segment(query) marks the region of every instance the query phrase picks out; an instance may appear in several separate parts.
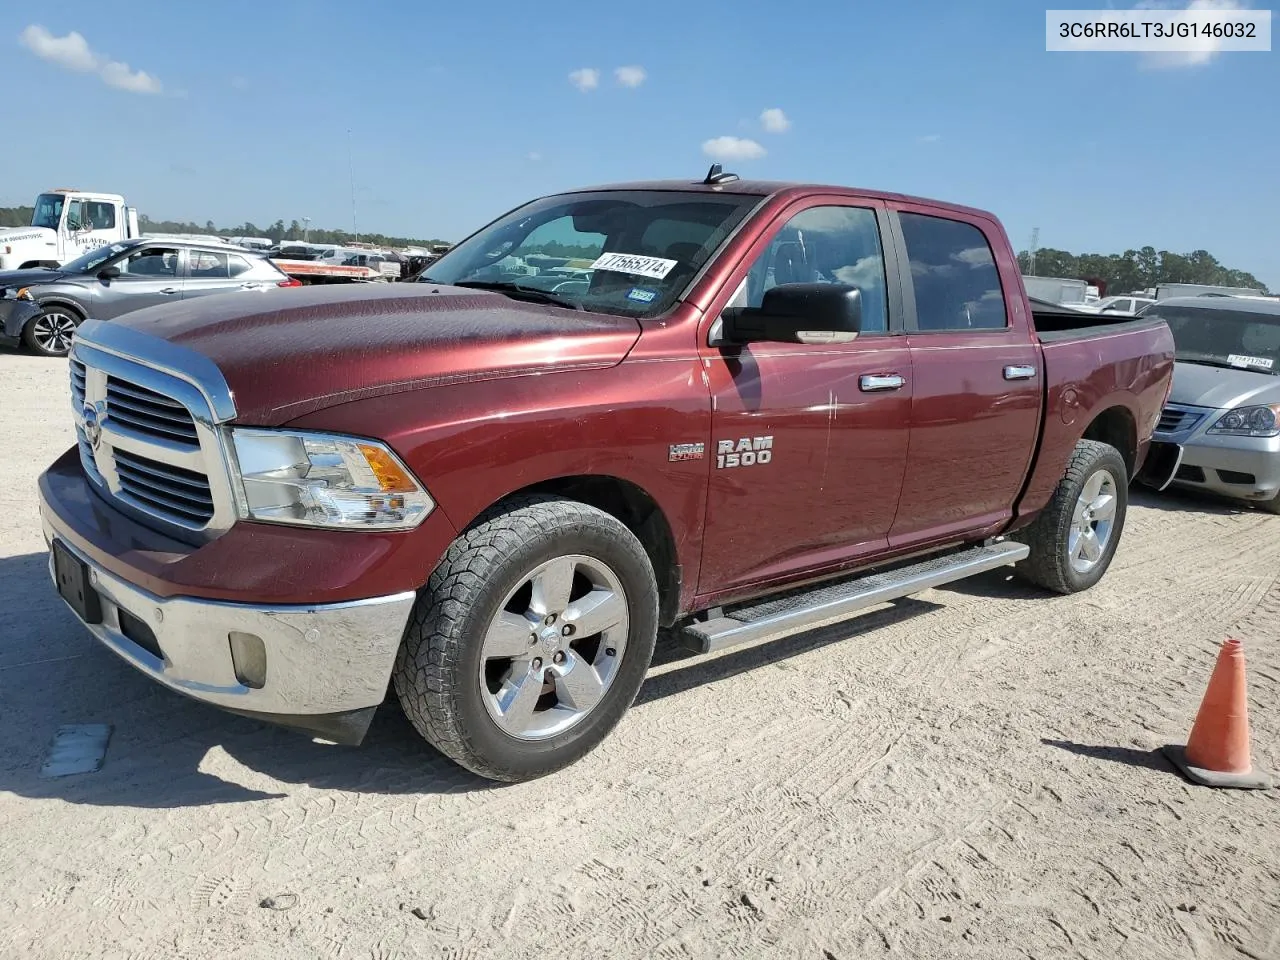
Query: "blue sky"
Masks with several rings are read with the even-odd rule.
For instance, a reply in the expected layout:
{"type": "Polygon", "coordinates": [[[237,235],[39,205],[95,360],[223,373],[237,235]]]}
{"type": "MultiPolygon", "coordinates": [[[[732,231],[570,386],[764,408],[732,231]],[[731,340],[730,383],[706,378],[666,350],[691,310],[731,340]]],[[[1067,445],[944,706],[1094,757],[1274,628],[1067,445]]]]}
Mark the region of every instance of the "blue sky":
{"type": "Polygon", "coordinates": [[[562,188],[624,179],[701,176],[710,162],[708,140],[737,154],[725,167],[750,177],[823,181],[907,192],[980,206],[999,214],[1019,249],[1038,225],[1041,246],[1106,253],[1147,244],[1180,252],[1202,248],[1280,290],[1280,53],[1222,53],[1195,64],[1155,68],[1139,54],[1045,53],[1044,6],[1024,2],[863,4],[832,0],[568,5],[500,2],[485,4],[224,3],[127,6],[63,2],[9,8],[1,48],[11,93],[0,108],[6,138],[0,204],[28,203],[41,190],[60,185],[119,192],[152,217],[259,223],[310,216],[316,226],[351,227],[347,142],[350,129],[360,230],[454,239],[525,199],[562,188]]]}

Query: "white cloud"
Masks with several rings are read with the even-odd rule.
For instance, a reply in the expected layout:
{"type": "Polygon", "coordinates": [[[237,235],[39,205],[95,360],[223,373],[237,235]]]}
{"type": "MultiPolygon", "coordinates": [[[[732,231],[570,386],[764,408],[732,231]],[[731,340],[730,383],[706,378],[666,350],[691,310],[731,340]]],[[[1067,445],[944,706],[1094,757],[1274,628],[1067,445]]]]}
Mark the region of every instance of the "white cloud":
{"type": "Polygon", "coordinates": [[[580,92],[587,92],[598,87],[600,75],[599,70],[592,68],[582,68],[572,71],[568,76],[569,80],[580,92]]]}
{"type": "Polygon", "coordinates": [[[766,155],[766,149],[758,143],[750,139],[730,136],[721,136],[703,142],[702,149],[705,154],[713,159],[723,161],[735,161],[757,159],[766,155]]]}
{"type": "Polygon", "coordinates": [[[923,143],[934,143],[938,142],[942,139],[940,134],[928,134],[918,137],[918,142],[923,143]]]}
{"type": "Polygon", "coordinates": [[[613,73],[618,83],[624,87],[635,88],[644,83],[647,78],[647,72],[641,65],[617,67],[613,73]]]}
{"type": "Polygon", "coordinates": [[[113,88],[140,94],[160,94],[164,88],[156,77],[140,70],[134,71],[126,63],[112,60],[92,50],[83,36],[73,30],[63,37],[56,37],[42,26],[33,24],[26,27],[20,36],[20,42],[38,57],[63,68],[77,72],[96,73],[102,81],[113,88]]]}
{"type": "Polygon", "coordinates": [[[159,80],[143,71],[132,71],[126,63],[112,61],[104,64],[99,72],[102,80],[109,86],[129,92],[144,94],[157,94],[163,91],[159,80]]]}
{"type": "Polygon", "coordinates": [[[229,82],[232,88],[239,91],[247,91],[250,87],[250,82],[246,77],[239,75],[235,75],[230,78],[229,82]]]}
{"type": "Polygon", "coordinates": [[[779,134],[788,130],[792,124],[781,108],[770,108],[764,110],[760,115],[759,119],[764,130],[769,133],[779,134]]]}
{"type": "Polygon", "coordinates": [[[536,151],[532,151],[526,154],[526,159],[531,162],[537,162],[541,160],[543,155],[536,151]]]}

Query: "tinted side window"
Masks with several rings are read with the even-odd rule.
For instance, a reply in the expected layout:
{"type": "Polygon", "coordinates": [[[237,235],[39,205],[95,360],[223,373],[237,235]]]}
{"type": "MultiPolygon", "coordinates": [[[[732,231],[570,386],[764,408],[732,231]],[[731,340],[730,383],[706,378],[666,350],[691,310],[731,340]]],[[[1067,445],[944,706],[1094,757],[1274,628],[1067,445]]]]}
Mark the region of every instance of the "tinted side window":
{"type": "Polygon", "coordinates": [[[226,254],[204,251],[191,250],[188,254],[189,270],[189,276],[194,279],[224,279],[228,277],[228,262],[226,254]]]}
{"type": "Polygon", "coordinates": [[[122,277],[154,278],[159,277],[172,277],[177,275],[178,251],[172,248],[148,247],[136,251],[113,264],[121,270],[122,277]]]}
{"type": "Polygon", "coordinates": [[[252,270],[252,266],[248,261],[241,257],[236,255],[228,255],[228,264],[229,276],[233,278],[239,276],[252,270]]]}
{"type": "Polygon", "coordinates": [[[923,331],[997,329],[1008,326],[1004,297],[991,248],[984,234],[972,224],[914,213],[900,213],[900,219],[905,240],[914,292],[918,328],[923,331]]]}
{"type": "Polygon", "coordinates": [[[820,206],[801,211],[788,221],[753,265],[748,276],[746,306],[759,307],[767,290],[781,283],[812,282],[845,283],[859,287],[862,301],[863,332],[885,332],[888,328],[884,261],[875,211],[867,208],[836,206],[820,206]]]}

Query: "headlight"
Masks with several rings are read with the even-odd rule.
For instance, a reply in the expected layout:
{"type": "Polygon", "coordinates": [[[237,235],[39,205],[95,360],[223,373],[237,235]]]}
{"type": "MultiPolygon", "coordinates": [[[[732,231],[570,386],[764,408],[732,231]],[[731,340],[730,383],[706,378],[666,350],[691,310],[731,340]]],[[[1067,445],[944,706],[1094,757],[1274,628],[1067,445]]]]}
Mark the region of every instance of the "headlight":
{"type": "Polygon", "coordinates": [[[1274,437],[1280,434],[1280,404],[1240,407],[1222,416],[1206,433],[1211,434],[1256,437],[1274,437]]]}
{"type": "Polygon", "coordinates": [[[420,524],[435,506],[424,487],[385,444],[361,438],[321,433],[232,428],[231,435],[235,453],[239,515],[246,519],[338,529],[410,529],[420,524]]]}

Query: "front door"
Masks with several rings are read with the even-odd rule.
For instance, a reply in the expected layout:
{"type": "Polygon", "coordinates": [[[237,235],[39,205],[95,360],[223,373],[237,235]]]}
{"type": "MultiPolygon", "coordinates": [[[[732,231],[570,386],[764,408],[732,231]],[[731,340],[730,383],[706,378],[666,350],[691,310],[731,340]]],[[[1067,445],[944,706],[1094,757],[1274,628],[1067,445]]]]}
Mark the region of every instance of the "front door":
{"type": "Polygon", "coordinates": [[[944,539],[1007,521],[1026,478],[1037,439],[1043,386],[1039,351],[1028,328],[1029,318],[1015,325],[1007,314],[1005,290],[1020,282],[1015,262],[997,263],[993,250],[1006,250],[1005,243],[991,244],[987,231],[1000,240],[991,221],[914,205],[894,204],[903,256],[911,268],[904,283],[908,334],[915,385],[911,403],[910,452],[902,495],[890,540],[895,548],[944,539]]]}
{"type": "Polygon", "coordinates": [[[181,256],[183,252],[180,248],[158,245],[149,245],[136,248],[109,264],[120,271],[119,277],[101,281],[99,319],[110,319],[125,313],[162,303],[175,302],[182,299],[183,286],[181,256]]]}
{"type": "Polygon", "coordinates": [[[890,260],[888,283],[880,228],[885,213],[876,204],[836,198],[809,198],[785,209],[752,248],[725,288],[735,292],[717,311],[760,306],[765,290],[788,282],[838,282],[856,284],[862,293],[864,333],[850,343],[820,345],[757,342],[743,346],[713,346],[716,310],[707,316],[700,339],[713,405],[710,475],[699,594],[720,597],[763,583],[838,565],[883,548],[895,514],[907,455],[907,431],[912,385],[909,348],[898,329],[897,271],[890,260]]]}

